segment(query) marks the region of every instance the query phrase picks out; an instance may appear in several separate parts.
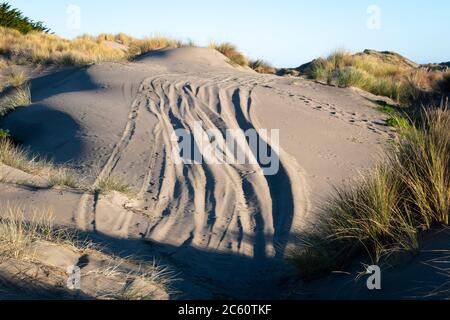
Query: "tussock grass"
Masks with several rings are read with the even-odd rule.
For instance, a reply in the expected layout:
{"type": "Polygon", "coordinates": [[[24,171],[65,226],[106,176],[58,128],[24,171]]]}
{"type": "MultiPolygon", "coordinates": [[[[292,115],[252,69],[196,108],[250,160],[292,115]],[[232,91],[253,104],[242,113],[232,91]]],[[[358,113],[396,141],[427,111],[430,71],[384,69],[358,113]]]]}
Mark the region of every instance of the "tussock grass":
{"type": "Polygon", "coordinates": [[[211,42],[209,45],[209,48],[214,49],[218,51],[228,58],[230,63],[234,65],[244,66],[248,66],[249,62],[247,58],[240,52],[238,50],[236,46],[228,42],[220,43],[211,42]]]}
{"type": "Polygon", "coordinates": [[[401,57],[397,56],[389,56],[390,58],[383,59],[381,55],[363,54],[354,55],[342,50],[331,54],[326,58],[320,58],[315,60],[305,72],[308,77],[321,81],[325,81],[329,84],[335,84],[341,87],[347,87],[354,86],[377,95],[388,97],[397,101],[405,103],[418,100],[426,93],[433,92],[437,84],[436,74],[427,70],[419,68],[415,68],[407,62],[403,61],[401,57]]]}
{"type": "Polygon", "coordinates": [[[71,41],[64,39],[52,34],[37,32],[31,32],[27,34],[22,34],[16,30],[0,27],[0,54],[2,54],[19,64],[31,63],[46,64],[71,65],[83,65],[95,63],[103,61],[118,61],[126,58],[126,54],[122,51],[118,49],[112,48],[102,42],[98,43],[95,38],[86,36],[77,38],[71,41]]]}
{"type": "Polygon", "coordinates": [[[260,59],[256,59],[258,60],[250,60],[249,63],[249,67],[259,73],[266,74],[274,74],[276,73],[276,69],[269,63],[267,61],[260,59]]]}
{"type": "Polygon", "coordinates": [[[423,232],[429,230],[436,226],[448,226],[450,207],[450,111],[445,107],[424,111],[421,118],[414,122],[399,127],[400,137],[387,158],[372,171],[363,175],[360,180],[345,188],[338,188],[331,199],[324,206],[319,219],[313,231],[301,239],[302,243],[289,249],[288,256],[298,267],[306,278],[313,278],[337,268],[344,268],[352,259],[366,255],[374,262],[399,252],[416,252],[420,247],[419,235],[423,232]]]}
{"type": "Polygon", "coordinates": [[[114,191],[130,196],[134,195],[134,192],[130,185],[128,184],[122,179],[114,175],[109,175],[100,180],[97,184],[96,190],[94,191],[104,194],[114,191]]]}
{"type": "Polygon", "coordinates": [[[13,72],[9,75],[6,77],[6,81],[10,86],[14,87],[18,87],[24,85],[28,80],[28,78],[24,72],[20,71],[18,72],[13,72]]]}
{"type": "Polygon", "coordinates": [[[4,116],[8,113],[16,109],[16,108],[30,105],[32,103],[31,98],[31,94],[30,87],[26,84],[20,87],[14,88],[7,94],[0,98],[0,117],[4,116]]]}
{"type": "Polygon", "coordinates": [[[167,37],[159,36],[150,37],[142,39],[137,39],[122,33],[116,35],[108,34],[101,34],[97,37],[89,35],[83,35],[71,40],[66,40],[55,35],[39,32],[31,32],[27,34],[22,34],[16,30],[0,27],[0,53],[16,63],[21,64],[33,63],[40,64],[73,65],[87,65],[106,61],[110,62],[123,61],[148,52],[165,48],[178,48],[184,46],[195,46],[192,41],[187,43],[167,37]],[[111,45],[106,42],[115,42],[126,46],[128,50],[122,50],[111,45]]]}
{"type": "Polygon", "coordinates": [[[72,189],[77,189],[84,188],[80,181],[80,179],[77,174],[71,170],[67,168],[61,167],[52,167],[49,171],[49,181],[52,186],[65,187],[74,188],[72,189]]]}
{"type": "Polygon", "coordinates": [[[154,36],[156,37],[151,37],[143,39],[137,39],[132,41],[130,45],[130,55],[135,56],[147,53],[153,51],[166,48],[179,48],[184,45],[179,41],[165,37],[159,36],[154,36]]]}

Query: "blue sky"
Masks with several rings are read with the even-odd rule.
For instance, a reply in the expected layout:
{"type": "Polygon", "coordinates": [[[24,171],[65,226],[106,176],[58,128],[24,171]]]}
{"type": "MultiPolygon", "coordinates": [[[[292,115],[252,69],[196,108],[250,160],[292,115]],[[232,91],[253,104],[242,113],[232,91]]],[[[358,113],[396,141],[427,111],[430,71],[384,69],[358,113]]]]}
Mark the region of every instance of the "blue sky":
{"type": "Polygon", "coordinates": [[[316,57],[325,55],[338,48],[344,48],[351,51],[359,51],[366,48],[396,51],[420,63],[450,61],[450,44],[448,40],[450,35],[450,0],[313,0],[220,0],[129,0],[125,1],[101,0],[66,0],[62,1],[46,0],[33,1],[27,0],[10,0],[11,5],[19,8],[27,15],[36,20],[43,20],[56,34],[69,38],[85,33],[96,34],[103,32],[115,33],[123,32],[139,37],[158,34],[193,40],[200,45],[206,45],[210,40],[234,42],[244,53],[253,58],[264,58],[279,67],[295,67],[316,57]],[[80,7],[80,28],[69,27],[68,22],[78,21],[67,10],[73,5],[80,7]]]}

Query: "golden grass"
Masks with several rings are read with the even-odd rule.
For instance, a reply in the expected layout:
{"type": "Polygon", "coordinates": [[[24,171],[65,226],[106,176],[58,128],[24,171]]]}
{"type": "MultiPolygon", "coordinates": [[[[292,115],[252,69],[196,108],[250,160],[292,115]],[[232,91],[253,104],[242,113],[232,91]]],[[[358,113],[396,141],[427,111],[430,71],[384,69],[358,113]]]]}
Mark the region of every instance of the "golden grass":
{"type": "Polygon", "coordinates": [[[31,96],[30,87],[27,85],[23,85],[23,86],[11,89],[12,91],[0,98],[0,118],[19,107],[27,106],[31,104],[31,96]]]}
{"type": "Polygon", "coordinates": [[[228,42],[220,43],[211,42],[209,45],[209,48],[214,49],[218,51],[228,58],[230,63],[234,65],[244,66],[248,66],[249,62],[247,58],[240,52],[238,50],[236,46],[228,42]]]}
{"type": "Polygon", "coordinates": [[[8,64],[6,60],[0,57],[0,70],[4,69],[8,67],[8,64]]]}
{"type": "Polygon", "coordinates": [[[18,72],[13,72],[6,77],[6,81],[10,86],[15,87],[19,87],[25,84],[28,80],[28,78],[26,74],[22,71],[16,71],[18,72]]]}
{"type": "Polygon", "coordinates": [[[420,247],[419,234],[439,225],[448,226],[450,209],[450,111],[445,107],[422,112],[422,117],[413,124],[399,126],[400,137],[387,159],[370,172],[364,175],[362,179],[345,188],[337,189],[334,195],[325,206],[314,231],[302,239],[302,244],[292,247],[287,256],[295,263],[306,278],[319,276],[336,268],[342,268],[353,258],[366,254],[376,264],[380,259],[401,251],[416,252],[420,247]]]}
{"type": "Polygon", "coordinates": [[[101,34],[97,37],[89,35],[83,35],[71,40],[66,40],[55,35],[37,32],[31,32],[27,34],[22,34],[16,30],[0,27],[0,53],[8,58],[18,64],[34,63],[41,64],[72,65],[87,65],[102,62],[108,62],[123,61],[148,52],[164,48],[178,48],[182,46],[195,45],[191,42],[186,44],[181,41],[175,40],[168,37],[158,36],[150,37],[142,39],[137,39],[122,33],[116,35],[108,34],[101,34]],[[115,42],[123,45],[127,47],[128,51],[113,47],[108,42],[115,42]]]}
{"type": "Polygon", "coordinates": [[[142,39],[137,39],[131,42],[129,52],[131,56],[135,56],[147,53],[153,51],[166,48],[178,48],[182,46],[182,42],[172,39],[166,37],[158,36],[142,39]]]}
{"type": "Polygon", "coordinates": [[[18,31],[1,27],[0,30],[0,53],[8,57],[18,63],[37,63],[48,64],[71,65],[82,65],[95,63],[103,61],[116,61],[126,59],[125,53],[120,50],[110,47],[102,43],[98,43],[94,38],[88,37],[81,37],[71,41],[60,38],[55,35],[37,32],[31,32],[27,34],[22,34],[18,31]]]}

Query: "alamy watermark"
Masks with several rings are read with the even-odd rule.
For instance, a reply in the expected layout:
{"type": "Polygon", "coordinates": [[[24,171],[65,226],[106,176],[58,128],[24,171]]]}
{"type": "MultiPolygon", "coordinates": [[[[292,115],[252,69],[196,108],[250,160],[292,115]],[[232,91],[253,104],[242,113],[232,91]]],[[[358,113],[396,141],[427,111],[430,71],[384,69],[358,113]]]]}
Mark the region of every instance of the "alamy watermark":
{"type": "Polygon", "coordinates": [[[81,288],[81,271],[80,267],[76,266],[69,266],[66,271],[68,275],[67,282],[67,286],[69,290],[80,290],[81,288]]]}
{"type": "Polygon", "coordinates": [[[368,275],[370,275],[367,280],[366,284],[368,289],[372,291],[373,290],[381,290],[381,269],[378,265],[367,266],[366,273],[368,275]]]}
{"type": "Polygon", "coordinates": [[[244,131],[240,129],[228,129],[224,130],[214,129],[203,129],[203,122],[195,122],[191,130],[181,129],[174,130],[172,134],[171,139],[173,145],[172,152],[172,160],[177,164],[199,165],[205,163],[209,165],[219,165],[223,164],[236,165],[255,165],[260,167],[263,171],[264,175],[274,175],[278,173],[280,166],[280,161],[279,156],[280,150],[279,146],[280,134],[278,129],[263,129],[259,130],[251,129],[244,131]]]}
{"type": "Polygon", "coordinates": [[[370,5],[367,9],[367,13],[369,16],[366,22],[367,28],[371,30],[381,30],[382,24],[382,17],[381,8],[377,5],[370,5]]]}
{"type": "Polygon", "coordinates": [[[80,30],[81,28],[81,8],[77,5],[71,4],[66,7],[66,14],[68,15],[66,19],[66,28],[70,30],[80,30]]]}

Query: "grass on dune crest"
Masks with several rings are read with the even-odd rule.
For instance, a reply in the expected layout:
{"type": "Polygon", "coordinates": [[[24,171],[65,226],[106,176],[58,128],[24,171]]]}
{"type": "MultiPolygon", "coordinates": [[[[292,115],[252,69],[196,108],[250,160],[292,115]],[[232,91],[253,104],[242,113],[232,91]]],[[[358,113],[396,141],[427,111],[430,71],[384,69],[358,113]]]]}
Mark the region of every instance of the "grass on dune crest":
{"type": "Polygon", "coordinates": [[[450,207],[450,111],[446,106],[421,112],[422,117],[406,126],[399,127],[400,136],[387,158],[374,169],[350,186],[337,189],[333,196],[323,207],[322,213],[312,232],[302,237],[299,244],[292,247],[287,255],[297,266],[305,278],[315,278],[337,269],[345,268],[346,264],[358,257],[368,257],[375,263],[398,252],[416,252],[420,247],[419,235],[437,226],[448,226],[450,207]]]}
{"type": "Polygon", "coordinates": [[[228,42],[220,43],[211,42],[209,45],[209,48],[214,49],[218,51],[228,58],[230,63],[234,65],[244,66],[248,66],[249,64],[247,57],[240,52],[238,50],[236,46],[228,42]]]}
{"type": "Polygon", "coordinates": [[[418,100],[426,92],[432,92],[436,90],[439,76],[435,73],[421,68],[415,68],[401,60],[382,60],[379,56],[375,56],[370,54],[359,54],[353,55],[343,50],[338,50],[329,55],[327,58],[320,58],[315,60],[309,68],[305,71],[307,76],[317,80],[325,81],[329,84],[336,84],[341,87],[348,87],[352,86],[360,88],[376,95],[385,96],[400,102],[406,103],[418,100]]]}
{"type": "Polygon", "coordinates": [[[123,51],[109,46],[102,42],[98,43],[94,37],[80,37],[73,40],[66,40],[55,35],[39,32],[31,32],[27,34],[22,34],[15,30],[1,27],[0,30],[0,53],[19,64],[33,63],[42,64],[73,65],[82,65],[106,61],[116,61],[125,59],[126,55],[123,51]]]}
{"type": "Polygon", "coordinates": [[[262,59],[258,59],[254,60],[250,60],[249,63],[249,67],[259,73],[264,74],[274,74],[276,73],[276,69],[269,63],[266,61],[262,59]]]}
{"type": "Polygon", "coordinates": [[[18,64],[28,64],[26,63],[65,65],[88,65],[93,63],[123,61],[148,52],[165,48],[177,48],[187,46],[196,46],[192,41],[185,42],[162,36],[157,36],[140,39],[134,38],[122,33],[116,35],[108,34],[100,34],[99,36],[83,35],[71,40],[64,39],[52,34],[37,32],[31,32],[26,34],[22,34],[16,30],[0,27],[0,54],[4,56],[18,64]],[[109,42],[114,42],[124,45],[126,50],[114,47],[109,42]]]}

